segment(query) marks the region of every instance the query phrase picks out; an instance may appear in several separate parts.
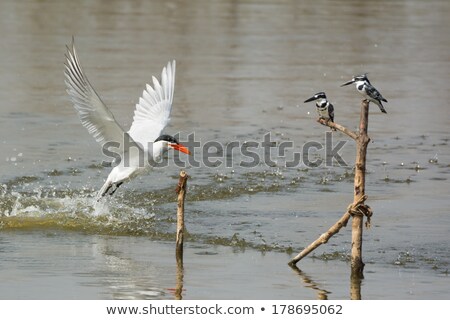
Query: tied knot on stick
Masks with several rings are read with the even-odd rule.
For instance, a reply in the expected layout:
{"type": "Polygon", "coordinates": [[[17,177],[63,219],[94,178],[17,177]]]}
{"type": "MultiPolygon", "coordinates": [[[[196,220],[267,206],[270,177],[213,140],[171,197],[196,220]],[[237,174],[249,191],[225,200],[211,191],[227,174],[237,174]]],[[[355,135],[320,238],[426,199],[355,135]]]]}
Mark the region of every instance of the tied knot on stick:
{"type": "Polygon", "coordinates": [[[368,219],[365,223],[366,228],[369,229],[371,226],[371,218],[373,214],[372,210],[369,206],[364,203],[367,199],[367,195],[364,195],[359,198],[353,203],[348,206],[347,211],[351,216],[364,216],[368,219]]]}

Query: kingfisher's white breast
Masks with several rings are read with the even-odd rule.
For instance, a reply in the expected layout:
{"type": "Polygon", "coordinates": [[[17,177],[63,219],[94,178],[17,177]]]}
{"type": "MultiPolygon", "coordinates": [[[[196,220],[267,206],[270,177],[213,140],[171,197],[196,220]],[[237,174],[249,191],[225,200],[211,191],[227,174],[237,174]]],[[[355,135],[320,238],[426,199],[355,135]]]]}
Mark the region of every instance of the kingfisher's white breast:
{"type": "Polygon", "coordinates": [[[365,96],[367,96],[365,89],[366,85],[364,81],[357,81],[356,84],[356,88],[360,94],[361,94],[365,96]]]}
{"type": "Polygon", "coordinates": [[[324,99],[321,100],[321,101],[316,104],[317,110],[319,117],[326,118],[324,119],[329,119],[328,105],[328,101],[324,99]]]}

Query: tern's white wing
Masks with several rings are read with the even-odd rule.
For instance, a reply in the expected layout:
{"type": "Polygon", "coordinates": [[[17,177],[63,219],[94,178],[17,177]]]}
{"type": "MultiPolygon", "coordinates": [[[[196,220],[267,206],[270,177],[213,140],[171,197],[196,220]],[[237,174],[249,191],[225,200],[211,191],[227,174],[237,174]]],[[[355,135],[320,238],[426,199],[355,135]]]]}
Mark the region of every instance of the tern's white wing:
{"type": "Polygon", "coordinates": [[[73,42],[71,47],[67,47],[65,67],[65,81],[68,93],[78,113],[82,123],[96,140],[98,142],[102,144],[109,141],[119,142],[123,146],[124,131],[116,121],[113,115],[100,98],[88,80],[81,67],[73,42]]]}
{"type": "Polygon", "coordinates": [[[139,100],[134,115],[133,122],[129,131],[129,134],[133,140],[141,144],[146,150],[149,142],[154,142],[160,135],[169,122],[172,105],[174,91],[176,62],[174,61],[168,63],[166,67],[163,68],[161,76],[161,83],[154,77],[152,77],[153,83],[153,87],[147,84],[142,96],[139,100]]]}

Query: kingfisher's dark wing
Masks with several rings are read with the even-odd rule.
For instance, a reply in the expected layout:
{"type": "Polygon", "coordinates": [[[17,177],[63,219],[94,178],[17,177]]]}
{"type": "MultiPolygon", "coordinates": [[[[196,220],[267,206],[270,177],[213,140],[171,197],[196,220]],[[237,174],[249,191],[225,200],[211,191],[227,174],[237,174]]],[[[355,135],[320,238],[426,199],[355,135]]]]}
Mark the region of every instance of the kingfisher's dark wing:
{"type": "Polygon", "coordinates": [[[371,85],[367,85],[366,88],[366,92],[371,98],[376,100],[381,101],[387,102],[387,101],[380,93],[376,88],[371,85]]]}
{"type": "Polygon", "coordinates": [[[330,102],[328,108],[329,117],[332,122],[334,122],[334,108],[332,104],[330,102]]]}

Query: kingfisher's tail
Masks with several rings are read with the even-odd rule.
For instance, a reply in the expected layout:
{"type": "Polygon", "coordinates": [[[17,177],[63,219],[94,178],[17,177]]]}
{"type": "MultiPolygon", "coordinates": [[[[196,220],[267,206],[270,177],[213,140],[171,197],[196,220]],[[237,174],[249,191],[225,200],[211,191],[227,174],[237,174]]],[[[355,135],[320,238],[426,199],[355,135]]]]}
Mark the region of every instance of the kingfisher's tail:
{"type": "Polygon", "coordinates": [[[380,100],[374,100],[374,101],[379,107],[382,113],[387,113],[387,112],[382,104],[380,100]]]}

